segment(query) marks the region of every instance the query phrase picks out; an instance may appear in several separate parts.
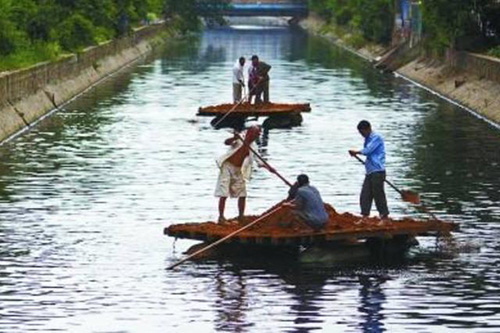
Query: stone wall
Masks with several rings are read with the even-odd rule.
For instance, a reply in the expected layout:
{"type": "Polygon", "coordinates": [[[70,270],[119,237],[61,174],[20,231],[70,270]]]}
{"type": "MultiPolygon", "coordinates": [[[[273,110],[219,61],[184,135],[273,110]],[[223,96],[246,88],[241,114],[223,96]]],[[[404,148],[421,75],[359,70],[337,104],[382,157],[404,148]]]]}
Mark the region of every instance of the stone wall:
{"type": "Polygon", "coordinates": [[[158,24],[137,29],[129,36],[107,42],[98,46],[88,48],[81,53],[64,56],[57,61],[41,63],[28,68],[9,72],[0,73],[0,142],[24,128],[28,128],[34,122],[51,110],[74,97],[98,82],[102,79],[151,51],[155,43],[162,40],[153,41],[153,37],[157,36],[166,29],[164,24],[158,24]]]}
{"type": "Polygon", "coordinates": [[[500,59],[484,55],[465,52],[459,52],[451,50],[448,50],[446,57],[447,62],[452,67],[464,71],[476,74],[478,76],[484,79],[494,81],[500,83],[500,59]]]}
{"type": "Polygon", "coordinates": [[[392,49],[387,49],[374,47],[357,49],[346,47],[342,39],[329,33],[325,28],[326,22],[317,16],[311,15],[306,19],[301,21],[300,26],[310,33],[321,36],[338,46],[342,47],[372,62],[378,67],[396,72],[403,77],[419,84],[431,91],[439,94],[465,108],[476,115],[486,120],[500,129],[500,60],[495,58],[484,55],[448,50],[445,58],[436,58],[428,55],[421,45],[410,48],[408,44],[402,45],[392,49]]]}

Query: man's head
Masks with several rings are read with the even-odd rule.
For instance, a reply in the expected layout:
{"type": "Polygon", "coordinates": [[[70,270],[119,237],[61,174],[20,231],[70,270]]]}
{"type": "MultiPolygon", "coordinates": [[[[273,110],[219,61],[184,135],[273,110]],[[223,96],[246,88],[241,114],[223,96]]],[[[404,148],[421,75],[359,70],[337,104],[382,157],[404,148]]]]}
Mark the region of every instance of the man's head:
{"type": "Polygon", "coordinates": [[[252,126],[248,128],[245,138],[245,141],[249,142],[253,142],[254,141],[260,136],[261,130],[259,126],[252,126]]]}
{"type": "Polygon", "coordinates": [[[251,59],[252,61],[252,65],[254,66],[258,66],[259,62],[259,57],[257,55],[253,55],[251,59]]]}
{"type": "Polygon", "coordinates": [[[243,65],[244,67],[246,60],[244,57],[240,57],[239,59],[239,63],[242,67],[243,65]]]}
{"type": "Polygon", "coordinates": [[[300,188],[301,187],[309,184],[309,178],[306,174],[302,174],[297,177],[297,182],[300,188]]]}
{"type": "Polygon", "coordinates": [[[363,137],[367,138],[371,133],[372,132],[371,125],[368,121],[364,120],[363,120],[359,122],[357,128],[359,132],[363,137]]]}

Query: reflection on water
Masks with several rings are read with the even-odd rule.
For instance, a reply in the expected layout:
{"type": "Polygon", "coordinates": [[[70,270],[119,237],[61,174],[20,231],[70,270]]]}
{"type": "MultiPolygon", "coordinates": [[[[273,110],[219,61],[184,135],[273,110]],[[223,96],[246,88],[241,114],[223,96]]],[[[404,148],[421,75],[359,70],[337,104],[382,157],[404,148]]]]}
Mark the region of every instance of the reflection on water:
{"type": "MultiPolygon", "coordinates": [[[[287,332],[338,331],[352,332],[411,331],[499,331],[500,325],[499,193],[500,133],[466,113],[397,78],[380,73],[358,58],[298,31],[281,28],[263,29],[242,26],[237,29],[211,30],[183,43],[170,43],[157,56],[97,87],[13,142],[0,146],[0,332],[52,331],[91,332],[170,332],[213,331],[246,332],[279,331],[287,332]],[[289,179],[302,172],[307,172],[324,197],[340,211],[356,211],[363,169],[345,153],[363,142],[354,128],[360,119],[366,118],[385,136],[388,152],[388,176],[399,186],[419,190],[429,207],[443,218],[459,222],[463,230],[455,235],[456,248],[447,252],[435,247],[435,239],[426,239],[401,263],[346,266],[304,265],[284,260],[249,257],[240,260],[188,263],[176,272],[165,271],[193,242],[179,240],[173,253],[173,240],[163,237],[162,228],[171,223],[216,219],[216,201],[212,196],[217,173],[213,159],[225,149],[222,142],[230,133],[211,129],[208,119],[195,118],[197,107],[231,100],[231,68],[237,56],[257,54],[272,65],[271,97],[274,101],[311,103],[314,112],[304,115],[304,126],[290,130],[272,130],[261,147],[269,161],[289,179]],[[477,244],[474,251],[465,250],[470,242],[477,244]]],[[[248,211],[259,213],[287,195],[287,190],[279,180],[259,169],[249,187],[248,211]]],[[[392,192],[388,192],[392,215],[423,217],[392,192]]],[[[236,203],[230,202],[228,215],[236,213],[236,203]]]]}

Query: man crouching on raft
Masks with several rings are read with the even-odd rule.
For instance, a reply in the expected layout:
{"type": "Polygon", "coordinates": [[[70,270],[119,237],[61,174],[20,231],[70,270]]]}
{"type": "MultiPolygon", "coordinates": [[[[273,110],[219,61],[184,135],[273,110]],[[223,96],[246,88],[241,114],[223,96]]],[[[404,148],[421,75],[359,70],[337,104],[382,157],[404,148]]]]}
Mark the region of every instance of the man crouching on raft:
{"type": "MultiPolygon", "coordinates": [[[[246,181],[250,181],[252,170],[252,164],[255,159],[250,147],[255,151],[257,150],[254,142],[259,138],[261,132],[259,126],[252,126],[246,132],[243,142],[238,138],[239,134],[235,133],[234,137],[225,140],[225,144],[231,147],[227,153],[217,160],[217,164],[220,169],[219,175],[215,192],[215,196],[219,198],[219,215],[218,222],[222,224],[227,222],[224,216],[226,201],[228,197],[234,198],[238,198],[239,222],[243,221],[246,203],[247,192],[246,191],[246,181]]],[[[261,161],[257,159],[258,167],[265,167],[274,174],[275,170],[264,165],[261,161]]]]}
{"type": "Polygon", "coordinates": [[[319,231],[324,228],[328,220],[328,215],[325,209],[324,203],[318,190],[314,187],[310,185],[308,175],[302,174],[297,177],[297,182],[292,187],[289,192],[288,202],[284,204],[284,206],[293,208],[296,215],[315,231],[319,231]]]}

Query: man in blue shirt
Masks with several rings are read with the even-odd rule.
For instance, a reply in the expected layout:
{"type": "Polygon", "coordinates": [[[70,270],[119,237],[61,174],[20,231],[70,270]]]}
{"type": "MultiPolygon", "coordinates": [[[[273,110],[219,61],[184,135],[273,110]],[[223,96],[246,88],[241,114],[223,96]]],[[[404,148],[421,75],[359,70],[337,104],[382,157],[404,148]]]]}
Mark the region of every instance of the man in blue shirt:
{"type": "Polygon", "coordinates": [[[385,166],[385,147],[383,139],[379,134],[372,132],[371,125],[367,120],[362,120],[357,126],[359,133],[365,138],[363,150],[358,151],[350,149],[349,153],[352,157],[360,154],[366,156],[365,164],[366,174],[360,197],[361,214],[367,218],[370,214],[373,199],[374,200],[378,211],[382,219],[388,218],[389,213],[384,188],[384,184],[386,175],[385,166]]]}
{"type": "Polygon", "coordinates": [[[286,203],[285,206],[292,207],[297,215],[309,226],[316,231],[318,231],[325,227],[328,220],[328,216],[323,201],[319,192],[316,188],[310,185],[308,175],[302,174],[297,177],[297,181],[289,192],[289,198],[286,200],[293,200],[293,202],[286,203]]]}

